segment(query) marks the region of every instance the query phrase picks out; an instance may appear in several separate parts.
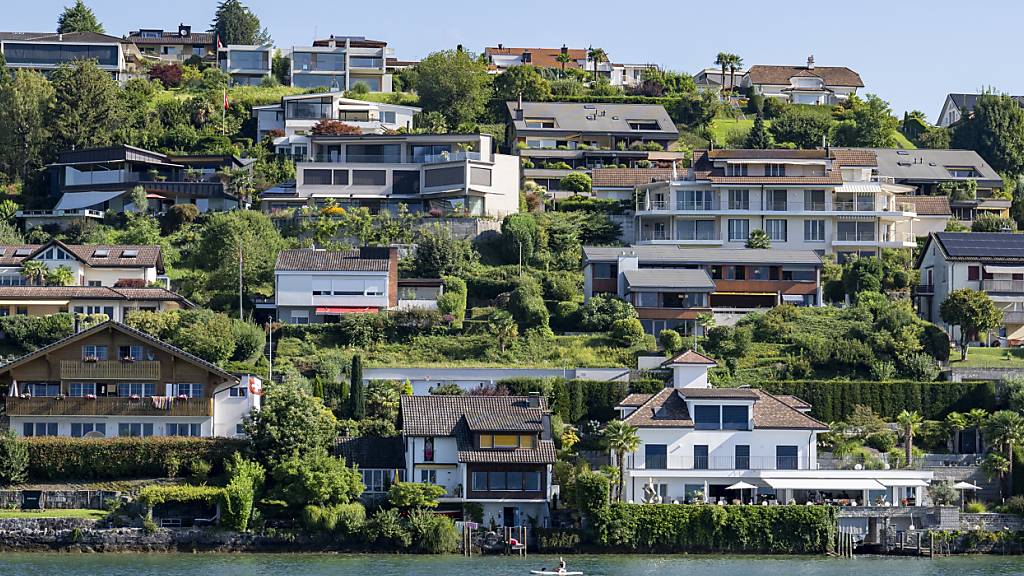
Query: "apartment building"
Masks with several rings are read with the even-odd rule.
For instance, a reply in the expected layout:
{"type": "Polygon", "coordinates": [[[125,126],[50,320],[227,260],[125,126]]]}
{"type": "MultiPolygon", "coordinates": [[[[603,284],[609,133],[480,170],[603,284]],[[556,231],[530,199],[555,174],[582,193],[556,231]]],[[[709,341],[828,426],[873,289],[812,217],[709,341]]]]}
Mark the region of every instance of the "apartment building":
{"type": "Polygon", "coordinates": [[[381,134],[402,129],[412,130],[414,116],[422,110],[417,107],[398,105],[358,100],[344,97],[344,92],[333,92],[284,96],[279,104],[253,106],[252,113],[257,122],[257,140],[261,141],[269,134],[277,134],[274,140],[275,153],[288,155],[300,159],[305,159],[309,152],[309,136],[314,126],[324,120],[336,120],[357,128],[364,134],[381,134]]]}
{"type": "Polygon", "coordinates": [[[258,85],[267,77],[271,75],[274,49],[271,45],[229,45],[217,47],[217,60],[219,68],[229,75],[233,85],[258,85]]]}
{"type": "Polygon", "coordinates": [[[813,55],[810,55],[805,66],[765,65],[755,65],[750,67],[739,82],[741,88],[751,90],[766,97],[780,98],[795,104],[832,105],[845,101],[864,85],[858,73],[846,67],[816,66],[813,55]]]}
{"type": "Polygon", "coordinates": [[[241,379],[193,355],[116,321],[108,321],[30,353],[0,367],[0,380],[9,390],[5,400],[6,415],[12,430],[19,436],[64,436],[93,438],[167,436],[235,437],[243,435],[242,423],[245,416],[259,407],[260,380],[249,374],[241,379]]]}
{"type": "Polygon", "coordinates": [[[307,159],[296,164],[296,188],[267,191],[262,196],[264,210],[271,210],[310,205],[321,205],[330,200],[343,207],[366,207],[374,213],[385,211],[396,213],[403,204],[410,212],[443,215],[503,217],[518,211],[519,183],[518,162],[514,156],[496,153],[492,137],[484,134],[366,134],[337,136],[309,135],[310,148],[307,159]]]}
{"type": "Polygon", "coordinates": [[[303,88],[329,88],[334,91],[346,91],[362,83],[372,92],[392,92],[392,76],[387,66],[388,59],[394,57],[394,52],[385,41],[373,40],[360,36],[332,36],[328,38],[314,41],[313,46],[294,46],[291,50],[291,86],[303,88]]]}
{"type": "Polygon", "coordinates": [[[104,34],[89,32],[76,32],[66,33],[0,32],[0,52],[4,57],[7,68],[15,70],[31,70],[47,75],[60,66],[80,60],[93,60],[100,69],[107,72],[116,80],[122,83],[131,77],[141,56],[134,44],[127,40],[104,34]]]}
{"type": "Polygon", "coordinates": [[[882,180],[874,174],[875,159],[872,153],[820,149],[816,150],[716,150],[695,152],[693,166],[678,179],[639,186],[635,214],[635,243],[702,247],[743,248],[754,229],[764,230],[771,240],[771,249],[812,250],[819,254],[834,254],[841,261],[851,254],[863,256],[877,255],[882,248],[912,248],[916,246],[913,205],[901,200],[901,195],[913,189],[882,180]]]}
{"type": "Polygon", "coordinates": [[[134,44],[144,58],[149,60],[183,64],[187,62],[216,63],[217,53],[217,44],[216,35],[211,32],[193,32],[191,25],[179,24],[177,30],[168,30],[153,28],[141,28],[128,34],[126,40],[134,44]]]}
{"type": "Polygon", "coordinates": [[[955,341],[960,339],[960,327],[945,325],[940,314],[941,305],[952,291],[965,288],[984,291],[1003,312],[1003,325],[991,334],[972,335],[972,339],[987,343],[998,340],[1001,345],[1019,345],[1024,339],[1024,235],[1005,233],[985,233],[947,232],[930,233],[914,265],[920,272],[920,283],[914,291],[914,298],[921,317],[944,328],[955,341]]]}
{"type": "Polygon", "coordinates": [[[603,247],[585,246],[583,250],[584,296],[586,300],[598,294],[615,295],[633,303],[646,330],[654,335],[664,329],[673,329],[687,335],[701,332],[695,321],[699,313],[713,312],[721,324],[730,323],[730,318],[748,311],[769,308],[785,303],[803,306],[821,305],[821,258],[812,250],[694,248],[666,245],[635,245],[627,247],[603,247]]]}
{"type": "Polygon", "coordinates": [[[508,102],[508,139],[513,153],[520,156],[524,179],[533,181],[552,191],[560,190],[559,180],[574,171],[590,172],[594,169],[607,167],[632,168],[671,167],[673,162],[685,159],[682,153],[668,151],[678,138],[678,131],[663,106],[640,104],[598,104],[543,102],[508,102]]]}
{"type": "MultiPolygon", "coordinates": [[[[560,48],[525,48],[507,47],[502,44],[484,49],[484,58],[488,65],[488,71],[492,74],[499,74],[513,67],[520,66],[532,66],[538,68],[562,71],[566,69],[581,70],[593,74],[595,70],[595,61],[589,57],[589,49],[569,48],[564,45],[560,48]]],[[[657,70],[658,66],[650,63],[636,64],[614,63],[610,61],[597,62],[596,71],[598,77],[607,79],[611,85],[622,87],[636,86],[642,82],[644,71],[652,69],[657,70]]]]}
{"type": "Polygon", "coordinates": [[[484,525],[523,526],[534,521],[541,526],[547,526],[549,517],[548,505],[557,488],[552,485],[551,467],[556,459],[548,407],[545,399],[539,396],[427,396],[403,396],[401,400],[402,437],[404,441],[404,477],[411,482],[435,484],[446,489],[437,511],[462,519],[464,504],[475,503],[482,507],[484,525]]]}
{"type": "Polygon", "coordinates": [[[717,363],[691,349],[663,362],[661,367],[673,370],[672,386],[653,394],[630,394],[617,405],[621,420],[636,428],[641,442],[636,450],[626,454],[625,498],[630,501],[653,503],[726,503],[799,504],[851,500],[860,505],[923,505],[928,497],[926,489],[933,477],[932,471],[839,469],[818,463],[817,436],[830,428],[809,414],[813,406],[793,396],[774,395],[755,388],[712,388],[707,381],[707,369],[717,363]]]}

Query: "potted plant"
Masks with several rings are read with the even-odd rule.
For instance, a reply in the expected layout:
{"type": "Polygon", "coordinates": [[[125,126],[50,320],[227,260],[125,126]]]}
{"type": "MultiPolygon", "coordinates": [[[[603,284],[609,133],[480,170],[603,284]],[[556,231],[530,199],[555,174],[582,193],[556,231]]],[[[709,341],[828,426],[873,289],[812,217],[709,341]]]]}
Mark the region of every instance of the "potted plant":
{"type": "Polygon", "coordinates": [[[134,363],[135,361],[136,360],[132,357],[130,356],[126,356],[121,359],[123,363],[134,363]]]}
{"type": "Polygon", "coordinates": [[[90,363],[95,363],[99,361],[98,357],[94,355],[90,355],[92,356],[86,356],[83,358],[83,362],[90,363]]]}
{"type": "Polygon", "coordinates": [[[94,400],[98,397],[94,394],[87,394],[83,397],[90,400],[94,400]]]}

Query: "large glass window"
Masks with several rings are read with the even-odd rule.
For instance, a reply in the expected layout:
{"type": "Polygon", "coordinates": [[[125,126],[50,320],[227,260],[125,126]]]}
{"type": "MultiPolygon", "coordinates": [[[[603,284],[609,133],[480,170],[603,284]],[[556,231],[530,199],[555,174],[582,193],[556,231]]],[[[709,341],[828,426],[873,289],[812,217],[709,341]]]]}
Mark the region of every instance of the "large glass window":
{"type": "Polygon", "coordinates": [[[414,195],[420,193],[420,171],[408,171],[396,170],[392,172],[393,186],[393,193],[397,194],[414,195]]]}
{"type": "Polygon", "coordinates": [[[712,210],[714,206],[714,193],[710,190],[682,190],[677,193],[677,210],[688,210],[693,211],[712,210]]]}
{"type": "Polygon", "coordinates": [[[749,220],[743,219],[730,219],[728,223],[729,241],[746,241],[749,237],[749,220]]]}
{"type": "Polygon", "coordinates": [[[184,396],[192,398],[198,398],[203,396],[203,384],[197,383],[180,383],[173,386],[175,396],[184,396]]]}
{"type": "Polygon", "coordinates": [[[693,450],[693,456],[694,460],[693,469],[709,469],[709,449],[707,445],[694,445],[693,450]]]}
{"type": "Polygon", "coordinates": [[[536,492],[541,490],[541,476],[540,472],[523,472],[524,484],[524,490],[528,492],[536,492]]]}
{"type": "Polygon", "coordinates": [[[810,242],[820,242],[825,240],[825,220],[804,220],[804,240],[810,242]]]}
{"type": "Polygon", "coordinates": [[[451,167],[425,171],[424,178],[426,187],[449,186],[460,185],[465,182],[465,169],[461,166],[455,166],[451,167]]]}
{"type": "Polygon", "coordinates": [[[372,92],[377,92],[381,91],[381,83],[380,78],[375,77],[357,76],[352,76],[349,81],[350,87],[354,87],[359,84],[363,84],[372,92]]]}
{"type": "Polygon", "coordinates": [[[354,163],[401,163],[401,144],[349,144],[346,149],[346,161],[354,163]]]}
{"type": "Polygon", "coordinates": [[[39,382],[34,382],[28,384],[25,388],[32,397],[55,397],[59,395],[61,391],[59,383],[39,382]]]}
{"type": "Polygon", "coordinates": [[[786,166],[783,164],[767,164],[765,168],[765,175],[772,177],[782,177],[786,175],[786,166]]]}
{"type": "Polygon", "coordinates": [[[667,445],[663,444],[645,444],[645,469],[667,469],[667,445]]]}
{"type": "Polygon", "coordinates": [[[340,110],[337,115],[337,119],[341,121],[356,122],[370,122],[369,111],[367,110],[340,110]]]}
{"type": "Polygon", "coordinates": [[[729,430],[746,430],[749,428],[748,415],[748,407],[743,405],[735,406],[726,405],[722,407],[722,428],[729,430]]]}
{"type": "Polygon", "coordinates": [[[150,397],[155,395],[155,383],[119,383],[117,386],[117,392],[119,397],[128,397],[132,396],[145,397],[150,397]]]}
{"type": "Polygon", "coordinates": [[[153,435],[153,423],[122,423],[124,422],[118,424],[118,435],[124,437],[147,437],[153,435]]]}
{"type": "Polygon", "coordinates": [[[473,471],[472,476],[472,491],[488,491],[488,472],[473,471]]]}
{"type": "Polygon", "coordinates": [[[714,220],[682,220],[677,222],[677,240],[712,240],[716,238],[716,224],[714,220]]]}
{"type": "Polygon", "coordinates": [[[787,203],[787,190],[768,190],[766,193],[766,204],[765,209],[769,211],[786,211],[788,206],[787,203]]]}
{"type": "Polygon", "coordinates": [[[836,224],[836,240],[841,241],[875,241],[875,223],[872,221],[838,221],[836,224]]]}
{"type": "Polygon", "coordinates": [[[416,145],[412,146],[412,161],[415,163],[425,163],[445,153],[451,154],[452,150],[452,146],[448,144],[443,145],[416,145]]]}
{"type": "Polygon", "coordinates": [[[383,60],[380,58],[357,56],[352,56],[350,59],[350,66],[354,68],[383,68],[383,60]]]}
{"type": "Polygon", "coordinates": [[[234,69],[259,70],[269,70],[269,56],[267,51],[255,51],[233,50],[229,52],[230,67],[234,69]]]}
{"type": "Polygon", "coordinates": [[[69,392],[71,397],[82,397],[94,395],[96,394],[96,383],[91,383],[73,382],[69,384],[69,392]]]}
{"type": "Polygon", "coordinates": [[[748,175],[748,166],[745,164],[728,164],[726,168],[726,172],[728,176],[738,176],[742,177],[748,175]]]}
{"type": "Polygon", "coordinates": [[[118,48],[114,46],[86,45],[73,45],[60,43],[50,44],[6,42],[4,46],[4,55],[8,64],[60,64],[76,60],[89,59],[96,60],[101,66],[118,66],[118,48]]]}
{"type": "Polygon", "coordinates": [[[352,170],[352,184],[356,186],[384,186],[386,183],[386,172],[383,170],[352,170]]]}
{"type": "Polygon", "coordinates": [[[728,190],[729,200],[729,210],[749,210],[749,190],[741,189],[728,190]]]}
{"type": "Polygon", "coordinates": [[[776,241],[783,242],[787,241],[788,231],[788,224],[787,220],[781,219],[765,219],[765,230],[771,240],[776,241]]]}
{"type": "Polygon", "coordinates": [[[197,423],[167,423],[165,429],[165,436],[181,436],[196,437],[200,436],[201,425],[197,423]]]}
{"type": "Polygon", "coordinates": [[[82,437],[90,433],[95,432],[105,436],[106,434],[106,423],[76,423],[71,423],[71,437],[82,437]]]}
{"type": "Polygon", "coordinates": [[[825,211],[825,190],[804,190],[804,210],[813,211],[825,211]]]}
{"type": "Polygon", "coordinates": [[[608,279],[617,278],[617,264],[605,263],[596,263],[591,265],[594,279],[608,279]]]}
{"type": "Polygon", "coordinates": [[[776,451],[776,468],[782,470],[793,470],[798,469],[798,446],[777,446],[776,451]]]}
{"type": "Polygon", "coordinates": [[[735,445],[735,455],[734,468],[738,470],[750,469],[750,445],[735,445]]]}
{"type": "Polygon", "coordinates": [[[303,169],[303,181],[304,185],[332,185],[332,171],[328,169],[303,169]]]}
{"type": "Polygon", "coordinates": [[[653,308],[658,307],[659,299],[659,294],[655,292],[637,292],[636,307],[647,308],[653,308]]]}
{"type": "Polygon", "coordinates": [[[329,99],[305,99],[307,100],[286,101],[286,115],[288,119],[296,119],[317,120],[331,117],[331,103],[329,99]]]}
{"type": "Polygon", "coordinates": [[[38,422],[34,423],[28,422],[23,424],[23,436],[29,437],[36,436],[58,436],[58,424],[55,422],[38,422]]]}
{"type": "Polygon", "coordinates": [[[82,353],[83,359],[94,359],[98,361],[107,360],[107,346],[103,345],[84,345],[82,348],[82,353]]]}
{"type": "Polygon", "coordinates": [[[716,405],[711,406],[707,405],[696,405],[694,408],[694,421],[695,429],[700,430],[715,430],[720,429],[720,407],[716,405]]]}

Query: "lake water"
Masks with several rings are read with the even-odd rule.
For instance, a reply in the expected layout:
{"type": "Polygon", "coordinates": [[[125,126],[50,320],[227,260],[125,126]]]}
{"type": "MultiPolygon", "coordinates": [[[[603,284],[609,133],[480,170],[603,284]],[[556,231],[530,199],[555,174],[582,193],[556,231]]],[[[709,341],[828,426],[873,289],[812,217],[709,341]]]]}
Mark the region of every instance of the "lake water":
{"type": "MultiPolygon", "coordinates": [[[[395,576],[441,575],[446,576],[521,576],[538,567],[554,565],[558,557],[533,555],[524,559],[517,557],[441,557],[374,555],[164,554],[23,554],[1,553],[0,558],[0,576],[395,576]]],[[[1024,573],[1024,558],[984,556],[944,558],[939,559],[862,557],[847,559],[814,557],[647,556],[571,556],[566,558],[569,568],[597,576],[905,576],[1006,576],[1024,573]]]]}

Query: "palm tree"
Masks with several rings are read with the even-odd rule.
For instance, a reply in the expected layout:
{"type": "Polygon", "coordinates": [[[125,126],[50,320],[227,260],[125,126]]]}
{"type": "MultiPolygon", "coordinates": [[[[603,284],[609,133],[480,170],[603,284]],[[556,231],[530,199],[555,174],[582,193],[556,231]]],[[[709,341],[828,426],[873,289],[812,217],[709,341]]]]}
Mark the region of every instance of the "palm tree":
{"type": "Polygon", "coordinates": [[[627,453],[635,452],[639,448],[640,440],[636,428],[620,420],[614,420],[607,425],[603,433],[604,438],[609,448],[615,455],[619,470],[617,493],[618,497],[621,501],[624,495],[625,457],[627,453]]]}
{"type": "Polygon", "coordinates": [[[969,426],[975,430],[975,442],[974,453],[981,453],[981,443],[982,433],[990,414],[985,410],[981,408],[974,408],[967,413],[966,416],[969,426]]]}
{"type": "MultiPolygon", "coordinates": [[[[702,330],[702,335],[707,338],[708,329],[715,327],[716,323],[715,316],[711,313],[705,313],[707,312],[698,314],[696,321],[697,325],[701,326],[702,330]]],[[[694,349],[696,349],[697,343],[697,335],[695,330],[694,335],[694,349]]]]}
{"type": "Polygon", "coordinates": [[[946,427],[950,432],[954,439],[955,450],[959,452],[960,438],[961,432],[966,429],[969,425],[967,417],[963,414],[958,412],[951,412],[946,416],[945,423],[946,427]]]}
{"type": "Polygon", "coordinates": [[[725,88],[726,71],[729,66],[732,54],[725,52],[719,52],[716,57],[714,64],[720,67],[721,71],[722,86],[723,92],[725,88]]]}
{"type": "Polygon", "coordinates": [[[45,279],[47,286],[68,286],[73,284],[75,280],[74,274],[70,267],[64,265],[60,265],[46,273],[45,279]]]}
{"type": "Polygon", "coordinates": [[[488,329],[498,342],[501,352],[505,351],[508,344],[513,341],[518,337],[518,327],[516,322],[510,313],[504,310],[497,310],[492,315],[488,325],[488,329]]]}
{"type": "Polygon", "coordinates": [[[595,82],[598,78],[598,68],[599,64],[608,61],[608,55],[604,49],[592,47],[588,49],[588,58],[593,62],[594,72],[594,76],[595,82]]]}
{"type": "Polygon", "coordinates": [[[568,53],[563,51],[559,53],[556,57],[556,61],[560,64],[561,70],[561,77],[564,77],[564,71],[567,64],[571,62],[571,58],[568,53]]]}
{"type": "Polygon", "coordinates": [[[916,411],[910,412],[904,410],[896,417],[899,424],[904,438],[904,443],[907,467],[910,467],[912,463],[912,458],[913,440],[914,434],[918,432],[922,424],[923,420],[920,414],[916,411]]]}
{"type": "Polygon", "coordinates": [[[992,443],[1004,451],[1004,456],[1009,463],[1005,478],[1006,489],[1005,494],[1011,493],[1013,482],[1013,462],[1015,446],[1024,442],[1024,418],[1019,413],[1008,410],[1002,410],[994,413],[989,417],[985,427],[987,436],[992,443]]]}
{"type": "Polygon", "coordinates": [[[23,263],[20,274],[29,284],[38,286],[43,285],[48,269],[46,265],[42,262],[37,260],[30,260],[23,263]]]}
{"type": "Polygon", "coordinates": [[[981,464],[980,469],[990,481],[997,478],[1001,481],[999,486],[1001,499],[1004,495],[1002,481],[1011,468],[1010,462],[1004,457],[993,452],[986,455],[981,464]]]}
{"type": "Polygon", "coordinates": [[[728,64],[730,72],[730,90],[734,91],[735,87],[735,71],[742,67],[743,59],[738,55],[734,54],[730,54],[729,62],[728,64]]]}

